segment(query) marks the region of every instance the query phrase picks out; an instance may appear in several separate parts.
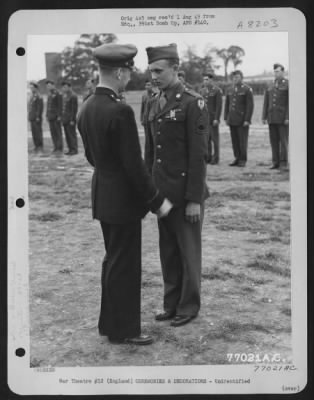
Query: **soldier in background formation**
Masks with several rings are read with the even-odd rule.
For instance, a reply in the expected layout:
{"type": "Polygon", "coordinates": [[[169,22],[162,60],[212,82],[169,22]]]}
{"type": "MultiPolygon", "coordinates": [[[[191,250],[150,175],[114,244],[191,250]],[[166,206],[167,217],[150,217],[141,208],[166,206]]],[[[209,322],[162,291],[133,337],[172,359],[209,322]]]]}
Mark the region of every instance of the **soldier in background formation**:
{"type": "Polygon", "coordinates": [[[208,157],[207,162],[213,165],[219,163],[219,125],[222,108],[222,90],[218,86],[213,83],[214,74],[212,72],[208,72],[203,74],[203,87],[200,91],[201,96],[203,97],[207,105],[209,116],[209,130],[208,153],[208,157]]]}
{"type": "Polygon", "coordinates": [[[95,80],[91,78],[87,80],[85,84],[86,91],[84,95],[83,96],[83,101],[84,101],[91,95],[95,92],[95,80]]]}
{"type": "Polygon", "coordinates": [[[269,129],[269,134],[272,153],[272,165],[269,169],[278,169],[279,167],[286,169],[288,165],[288,146],[289,124],[289,84],[288,80],[284,78],[284,67],[280,64],[277,63],[273,65],[274,70],[275,80],[268,88],[265,92],[262,119],[265,125],[268,121],[269,129]]]}
{"type": "Polygon", "coordinates": [[[77,95],[73,91],[70,82],[64,81],[62,84],[63,97],[62,102],[62,122],[65,134],[65,136],[68,148],[68,152],[64,153],[67,155],[74,155],[78,154],[78,148],[76,128],[76,117],[78,109],[78,99],[77,95]]]}
{"type": "Polygon", "coordinates": [[[48,91],[47,108],[46,112],[46,116],[48,121],[52,140],[54,148],[53,149],[53,154],[57,155],[61,155],[63,150],[63,144],[61,123],[62,111],[62,95],[56,90],[54,82],[50,80],[47,80],[46,83],[48,91]]]}
{"type": "Polygon", "coordinates": [[[147,79],[145,82],[145,88],[146,92],[143,95],[141,101],[140,120],[142,125],[144,129],[145,140],[144,147],[144,157],[145,161],[147,161],[147,157],[149,146],[149,142],[150,138],[148,137],[147,128],[148,130],[147,124],[148,126],[148,106],[149,102],[151,99],[156,93],[153,88],[153,85],[151,81],[147,79]]]}
{"type": "Polygon", "coordinates": [[[181,70],[179,71],[178,72],[178,78],[184,86],[185,87],[189,89],[192,89],[192,86],[187,82],[186,81],[186,76],[185,71],[181,70]]]}
{"type": "Polygon", "coordinates": [[[33,82],[30,85],[30,87],[32,94],[29,101],[28,108],[28,119],[30,122],[32,135],[34,146],[34,152],[42,152],[43,148],[43,137],[42,124],[43,104],[43,100],[39,93],[39,89],[37,84],[33,82]]]}
{"type": "Polygon", "coordinates": [[[226,97],[224,114],[224,118],[230,129],[233,151],[235,159],[228,165],[232,166],[245,167],[247,160],[248,134],[254,107],[253,92],[251,87],[243,83],[243,73],[239,70],[237,70],[232,73],[233,85],[228,91],[226,97]]]}

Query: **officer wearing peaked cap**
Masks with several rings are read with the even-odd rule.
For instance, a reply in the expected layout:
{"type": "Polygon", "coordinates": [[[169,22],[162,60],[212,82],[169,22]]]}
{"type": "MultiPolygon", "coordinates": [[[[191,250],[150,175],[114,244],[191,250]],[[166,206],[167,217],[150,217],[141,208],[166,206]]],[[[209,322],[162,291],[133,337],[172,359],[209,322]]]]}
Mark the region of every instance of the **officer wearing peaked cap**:
{"type": "Polygon", "coordinates": [[[148,134],[151,138],[148,162],[154,182],[162,194],[175,205],[167,217],[158,220],[161,265],[164,283],[164,312],[157,314],[155,318],[159,321],[172,319],[171,325],[175,327],[183,325],[191,321],[198,314],[200,307],[201,259],[201,230],[203,217],[204,201],[208,196],[208,190],[206,184],[206,168],[208,133],[208,114],[204,99],[198,94],[184,86],[178,78],[178,69],[179,59],[176,43],[165,46],[151,47],[147,48],[148,61],[153,80],[157,83],[161,91],[160,95],[153,97],[149,104],[148,117],[148,134]]]}
{"type": "Polygon", "coordinates": [[[226,97],[224,118],[226,122],[230,127],[230,129],[232,144],[235,160],[228,165],[232,166],[245,167],[247,160],[247,151],[248,143],[249,125],[250,125],[254,107],[253,91],[248,85],[243,83],[243,75],[241,71],[237,70],[232,72],[233,86],[228,91],[226,97]]]}
{"type": "Polygon", "coordinates": [[[272,164],[271,169],[276,169],[280,167],[287,168],[288,160],[288,147],[289,125],[289,84],[288,80],[284,78],[284,67],[280,64],[277,63],[273,65],[275,77],[275,81],[271,83],[265,92],[262,119],[264,123],[269,123],[269,133],[272,152],[272,164]]]}
{"type": "Polygon", "coordinates": [[[102,267],[102,288],[101,307],[98,327],[101,335],[107,335],[111,343],[128,343],[143,345],[152,343],[152,337],[141,335],[140,301],[141,281],[141,220],[150,209],[161,217],[166,216],[172,205],[163,198],[154,185],[142,159],[137,129],[133,109],[119,100],[119,94],[126,86],[130,78],[130,72],[134,64],[133,59],[137,52],[136,46],[130,45],[106,44],[94,49],[94,55],[98,61],[100,81],[94,93],[85,100],[78,117],[78,128],[82,138],[87,159],[94,168],[92,183],[92,199],[93,217],[100,221],[104,239],[106,254],[102,267]]]}

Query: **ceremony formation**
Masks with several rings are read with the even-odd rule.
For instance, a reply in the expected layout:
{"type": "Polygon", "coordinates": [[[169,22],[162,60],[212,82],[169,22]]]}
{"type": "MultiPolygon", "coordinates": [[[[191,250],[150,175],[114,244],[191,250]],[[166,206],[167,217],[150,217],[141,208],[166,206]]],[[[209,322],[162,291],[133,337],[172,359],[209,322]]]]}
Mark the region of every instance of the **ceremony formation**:
{"type": "MultiPolygon", "coordinates": [[[[43,201],[37,209],[31,208],[30,222],[35,230],[43,223],[58,244],[56,258],[64,265],[54,264],[53,244],[42,244],[49,251],[46,261],[54,266],[52,286],[60,278],[59,294],[64,283],[65,296],[72,305],[72,289],[80,299],[71,313],[59,297],[57,303],[70,319],[65,325],[73,339],[78,329],[90,330],[92,339],[88,346],[99,341],[109,347],[111,364],[119,363],[114,349],[151,345],[158,354],[156,363],[166,364],[171,362],[165,350],[174,344],[182,351],[176,362],[180,364],[187,362],[183,355],[187,352],[188,363],[204,363],[203,352],[215,362],[225,363],[226,346],[237,340],[244,346],[257,346],[254,331],[263,337],[260,346],[264,349],[275,344],[268,334],[274,330],[289,335],[290,306],[289,301],[290,261],[288,256],[290,207],[289,180],[289,86],[286,66],[279,59],[270,64],[267,80],[248,80],[240,67],[245,53],[237,48],[237,60],[232,71],[222,75],[211,59],[199,62],[196,77],[194,64],[181,59],[177,42],[145,47],[147,62],[145,75],[136,68],[137,45],[112,40],[89,49],[95,68],[78,81],[65,75],[53,80],[49,76],[41,81],[29,81],[28,117],[30,130],[29,162],[35,174],[30,178],[30,199],[43,201]],[[285,314],[283,326],[274,325],[277,313],[285,314]],[[39,165],[47,171],[47,176],[39,175],[39,165]],[[44,202],[48,199],[53,208],[44,209],[44,202]],[[52,192],[40,192],[47,184],[52,192]],[[185,335],[191,350],[183,344],[185,335]],[[85,302],[94,304],[84,310],[85,302]],[[215,351],[211,344],[216,341],[215,351]]],[[[289,356],[290,346],[284,341],[278,346],[289,356]]],[[[64,356],[60,364],[68,365],[76,358],[64,356]]],[[[42,268],[34,258],[34,268],[42,268]]],[[[145,362],[155,364],[151,356],[145,362]]],[[[44,281],[36,275],[37,284],[44,281]]],[[[33,365],[40,361],[36,354],[33,365]]],[[[69,347],[69,337],[63,340],[69,347]]],[[[37,352],[34,341],[33,352],[37,352]]]]}

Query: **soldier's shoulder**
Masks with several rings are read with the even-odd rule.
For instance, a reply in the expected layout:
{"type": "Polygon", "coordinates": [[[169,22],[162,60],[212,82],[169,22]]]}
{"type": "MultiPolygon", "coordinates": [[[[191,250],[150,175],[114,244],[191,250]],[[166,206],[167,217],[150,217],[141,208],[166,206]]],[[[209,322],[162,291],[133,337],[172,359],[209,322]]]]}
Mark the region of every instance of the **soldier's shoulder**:
{"type": "Polygon", "coordinates": [[[201,99],[203,98],[201,94],[197,93],[195,90],[191,89],[185,87],[183,92],[182,95],[183,99],[188,102],[192,102],[198,100],[196,99],[201,99]]]}

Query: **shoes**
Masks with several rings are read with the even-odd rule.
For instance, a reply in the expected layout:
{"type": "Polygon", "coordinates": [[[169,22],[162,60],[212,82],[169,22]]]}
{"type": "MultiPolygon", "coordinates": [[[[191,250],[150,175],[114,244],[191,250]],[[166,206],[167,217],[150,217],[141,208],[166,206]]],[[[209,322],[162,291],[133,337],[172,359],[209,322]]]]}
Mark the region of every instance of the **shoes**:
{"type": "Polygon", "coordinates": [[[231,166],[237,166],[239,162],[237,161],[239,160],[234,160],[233,162],[228,165],[231,166]]]}
{"type": "Polygon", "coordinates": [[[245,167],[246,163],[244,162],[240,162],[236,165],[239,167],[245,167]]]}
{"type": "Polygon", "coordinates": [[[175,312],[171,313],[172,312],[165,312],[158,314],[155,316],[155,320],[158,321],[163,321],[167,320],[172,319],[175,317],[175,312]]]}
{"type": "Polygon", "coordinates": [[[215,165],[218,164],[218,161],[211,161],[210,163],[211,165],[215,165]]]}
{"type": "Polygon", "coordinates": [[[109,338],[109,342],[113,344],[123,344],[142,345],[148,345],[153,343],[153,339],[151,336],[147,335],[141,335],[132,338],[116,339],[109,338]]]}
{"type": "Polygon", "coordinates": [[[184,325],[188,323],[196,317],[197,316],[189,316],[181,315],[177,315],[170,324],[170,325],[174,327],[178,327],[184,325]]]}
{"type": "Polygon", "coordinates": [[[75,155],[79,153],[76,151],[70,150],[72,151],[69,151],[63,154],[68,155],[75,155]]]}
{"type": "Polygon", "coordinates": [[[274,164],[268,169],[272,169],[270,170],[274,169],[278,169],[279,167],[279,165],[278,164],[274,164]]]}

